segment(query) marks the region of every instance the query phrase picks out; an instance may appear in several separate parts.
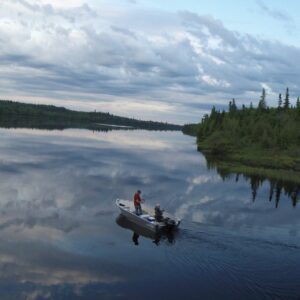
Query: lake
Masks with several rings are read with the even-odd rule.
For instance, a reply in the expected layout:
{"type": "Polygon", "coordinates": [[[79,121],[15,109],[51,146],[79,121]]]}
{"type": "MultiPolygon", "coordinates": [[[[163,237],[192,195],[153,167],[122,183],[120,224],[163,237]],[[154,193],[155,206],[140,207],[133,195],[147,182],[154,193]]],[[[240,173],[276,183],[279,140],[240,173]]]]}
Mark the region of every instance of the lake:
{"type": "Polygon", "coordinates": [[[270,187],[272,183],[267,180],[256,182],[254,195],[253,180],[242,176],[220,176],[216,170],[208,168],[205,157],[196,150],[195,139],[178,132],[158,132],[121,130],[105,132],[94,132],[86,130],[73,130],[55,131],[20,129],[0,129],[1,140],[0,147],[0,260],[1,276],[0,289],[1,299],[204,299],[300,299],[300,247],[299,236],[300,214],[297,197],[283,188],[270,198],[270,187]],[[172,234],[154,237],[122,219],[115,205],[115,198],[131,199],[136,189],[141,189],[146,202],[152,205],[159,203],[164,208],[182,219],[180,229],[172,234]]]}

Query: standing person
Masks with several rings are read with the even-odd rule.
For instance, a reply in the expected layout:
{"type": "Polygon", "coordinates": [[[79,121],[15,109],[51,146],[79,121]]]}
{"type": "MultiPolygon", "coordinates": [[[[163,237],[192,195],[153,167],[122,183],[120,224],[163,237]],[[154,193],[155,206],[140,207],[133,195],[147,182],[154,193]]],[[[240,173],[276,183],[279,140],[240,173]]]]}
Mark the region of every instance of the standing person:
{"type": "Polygon", "coordinates": [[[142,210],[141,205],[142,200],[140,194],[141,196],[141,192],[139,189],[134,195],[134,205],[136,214],[138,215],[142,214],[142,210]]]}

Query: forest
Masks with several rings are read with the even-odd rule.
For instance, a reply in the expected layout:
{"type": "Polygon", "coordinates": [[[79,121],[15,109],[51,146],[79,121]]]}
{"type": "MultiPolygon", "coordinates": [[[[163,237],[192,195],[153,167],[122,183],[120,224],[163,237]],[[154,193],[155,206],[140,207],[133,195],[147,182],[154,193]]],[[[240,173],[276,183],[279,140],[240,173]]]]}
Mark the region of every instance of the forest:
{"type": "Polygon", "coordinates": [[[127,129],[167,130],[181,130],[183,126],[168,123],[149,121],[144,121],[131,118],[116,116],[109,113],[97,112],[85,112],[70,110],[63,107],[59,107],[51,105],[31,104],[17,102],[6,100],[0,100],[0,127],[16,127],[39,128],[57,129],[72,128],[85,128],[95,130],[103,128],[108,129],[105,125],[127,126],[127,129]]]}
{"type": "Polygon", "coordinates": [[[212,107],[210,115],[204,115],[200,124],[188,124],[184,126],[183,131],[184,133],[197,136],[198,149],[205,154],[221,158],[220,161],[235,161],[245,166],[271,168],[272,169],[282,169],[290,171],[300,171],[300,102],[299,97],[291,104],[289,90],[287,87],[284,95],[278,94],[277,107],[268,107],[266,99],[266,92],[263,88],[257,107],[254,107],[252,103],[247,107],[244,105],[238,107],[235,98],[229,102],[228,111],[220,111],[212,107]]]}

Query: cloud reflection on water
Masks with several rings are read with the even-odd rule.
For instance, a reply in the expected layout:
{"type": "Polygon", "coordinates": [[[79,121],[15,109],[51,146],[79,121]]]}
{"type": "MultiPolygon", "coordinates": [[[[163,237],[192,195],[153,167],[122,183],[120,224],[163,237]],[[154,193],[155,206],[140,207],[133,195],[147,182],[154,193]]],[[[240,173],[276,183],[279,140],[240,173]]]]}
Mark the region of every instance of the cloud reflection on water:
{"type": "MultiPolygon", "coordinates": [[[[130,196],[137,186],[146,186],[156,182],[157,178],[162,181],[171,184],[176,175],[160,173],[160,169],[153,174],[148,170],[159,167],[160,159],[148,157],[148,153],[158,150],[168,161],[167,148],[172,153],[172,139],[167,142],[160,138],[149,139],[144,132],[131,132],[129,139],[127,132],[107,134],[76,130],[72,131],[54,132],[17,129],[19,130],[2,130],[2,143],[0,147],[0,188],[1,194],[0,207],[1,211],[0,236],[2,243],[0,250],[0,268],[6,268],[4,279],[20,284],[29,283],[44,287],[48,286],[73,284],[77,286],[95,283],[110,283],[123,281],[128,276],[119,263],[106,258],[96,253],[103,247],[103,240],[112,235],[113,229],[105,223],[117,212],[113,209],[113,201],[117,195],[130,196]],[[94,237],[100,248],[86,249],[85,245],[90,246],[94,237]],[[11,243],[6,242],[9,236],[11,243]]],[[[115,246],[110,242],[104,246],[104,253],[110,252],[106,249],[115,246]]],[[[33,292],[30,297],[40,297],[42,292],[33,292]]],[[[168,167],[173,168],[174,158],[169,155],[170,163],[168,167]]]]}
{"type": "MultiPolygon", "coordinates": [[[[268,186],[263,185],[254,204],[251,198],[251,191],[247,182],[242,179],[236,184],[233,179],[224,183],[216,172],[207,170],[204,157],[197,153],[192,138],[184,136],[179,133],[135,131],[121,131],[105,133],[95,133],[83,130],[48,131],[28,130],[1,130],[0,159],[0,261],[1,279],[19,286],[30,285],[26,294],[29,299],[52,298],[57,287],[73,286],[69,296],[89,293],[84,288],[91,285],[101,285],[98,289],[108,291],[111,299],[115,295],[109,286],[119,283],[129,284],[140,278],[153,278],[169,272],[174,266],[165,257],[174,251],[163,245],[154,251],[152,241],[141,243],[142,251],[132,250],[130,233],[122,231],[115,223],[115,219],[118,214],[114,204],[115,197],[130,198],[137,188],[141,188],[148,203],[153,204],[160,202],[163,207],[183,218],[183,228],[193,223],[210,224],[222,228],[242,229],[246,227],[259,228],[269,234],[269,227],[276,227],[283,230],[287,229],[289,235],[297,236],[295,229],[299,226],[298,209],[291,206],[287,198],[283,197],[278,210],[268,200],[268,186]],[[165,267],[163,269],[155,268],[157,264],[165,267]],[[140,260],[147,262],[141,266],[140,260]]],[[[178,244],[190,243],[179,238],[178,244]]],[[[177,248],[177,256],[184,250],[177,248]]]]}

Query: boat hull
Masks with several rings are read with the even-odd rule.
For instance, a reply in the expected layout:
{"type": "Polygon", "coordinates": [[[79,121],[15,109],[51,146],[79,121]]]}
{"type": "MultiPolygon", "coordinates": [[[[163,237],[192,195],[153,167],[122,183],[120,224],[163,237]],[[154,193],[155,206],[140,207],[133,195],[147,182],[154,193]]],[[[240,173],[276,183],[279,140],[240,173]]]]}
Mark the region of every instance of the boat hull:
{"type": "Polygon", "coordinates": [[[152,230],[156,230],[158,225],[147,221],[138,216],[133,213],[129,212],[125,210],[120,209],[122,215],[124,216],[131,221],[137,224],[142,226],[146,226],[148,228],[152,230]]]}

